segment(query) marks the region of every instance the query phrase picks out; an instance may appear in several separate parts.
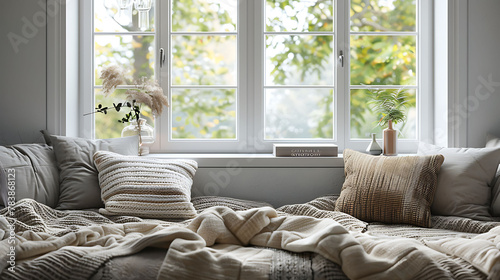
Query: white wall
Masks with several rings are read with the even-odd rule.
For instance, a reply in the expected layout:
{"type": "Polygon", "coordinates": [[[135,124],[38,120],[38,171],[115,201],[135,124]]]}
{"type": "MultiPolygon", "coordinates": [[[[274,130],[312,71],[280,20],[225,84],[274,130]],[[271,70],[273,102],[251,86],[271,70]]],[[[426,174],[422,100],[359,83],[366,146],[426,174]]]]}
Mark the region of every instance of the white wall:
{"type": "Polygon", "coordinates": [[[448,115],[443,113],[443,108],[448,108],[448,94],[444,94],[448,92],[448,67],[449,63],[448,52],[448,1],[436,1],[434,7],[434,21],[435,25],[434,30],[434,98],[434,144],[443,147],[448,145],[448,119],[447,121],[448,115]]]}
{"type": "Polygon", "coordinates": [[[0,63],[0,144],[27,143],[41,140],[39,129],[46,129],[46,30],[44,6],[46,5],[46,0],[0,0],[0,63]]]}
{"type": "Polygon", "coordinates": [[[467,127],[468,133],[467,142],[468,146],[475,147],[484,147],[486,133],[490,132],[500,137],[500,13],[500,1],[496,0],[469,0],[468,23],[468,66],[468,120],[467,127]]]}
{"type": "Polygon", "coordinates": [[[265,201],[276,207],[288,204],[304,203],[320,196],[328,194],[339,194],[345,178],[343,167],[293,167],[241,168],[237,175],[233,175],[229,173],[223,168],[218,168],[200,167],[196,173],[194,180],[192,191],[192,196],[221,196],[260,201],[265,201]]]}

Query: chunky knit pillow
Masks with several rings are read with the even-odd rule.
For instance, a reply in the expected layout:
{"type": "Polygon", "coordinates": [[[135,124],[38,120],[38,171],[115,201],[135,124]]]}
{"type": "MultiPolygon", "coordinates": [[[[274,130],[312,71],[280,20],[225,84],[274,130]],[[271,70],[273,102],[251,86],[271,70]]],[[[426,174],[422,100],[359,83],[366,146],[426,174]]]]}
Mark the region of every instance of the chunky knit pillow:
{"type": "Polygon", "coordinates": [[[346,149],[344,153],[345,170],[346,178],[339,197],[336,202],[335,210],[344,212],[367,222],[401,223],[427,227],[431,226],[431,214],[430,210],[437,184],[438,172],[445,158],[441,155],[394,157],[372,156],[346,149]]]}
{"type": "Polygon", "coordinates": [[[181,219],[192,218],[196,216],[196,211],[190,200],[193,178],[197,168],[197,162],[190,160],[163,160],[134,156],[125,156],[105,151],[99,151],[94,154],[94,162],[99,173],[98,177],[101,190],[101,196],[106,208],[98,210],[104,215],[132,215],[144,218],[168,218],[181,219]]]}

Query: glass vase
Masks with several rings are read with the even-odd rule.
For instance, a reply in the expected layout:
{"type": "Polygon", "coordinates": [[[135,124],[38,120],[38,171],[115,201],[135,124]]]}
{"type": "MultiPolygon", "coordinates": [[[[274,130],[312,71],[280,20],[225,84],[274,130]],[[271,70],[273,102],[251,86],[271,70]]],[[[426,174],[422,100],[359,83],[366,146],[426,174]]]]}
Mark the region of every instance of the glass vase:
{"type": "Polygon", "coordinates": [[[139,122],[136,120],[130,121],[130,124],[123,129],[121,135],[122,137],[133,136],[139,136],[139,155],[145,155],[149,154],[149,145],[153,144],[155,140],[155,133],[154,128],[147,123],[146,119],[139,118],[139,122]]]}

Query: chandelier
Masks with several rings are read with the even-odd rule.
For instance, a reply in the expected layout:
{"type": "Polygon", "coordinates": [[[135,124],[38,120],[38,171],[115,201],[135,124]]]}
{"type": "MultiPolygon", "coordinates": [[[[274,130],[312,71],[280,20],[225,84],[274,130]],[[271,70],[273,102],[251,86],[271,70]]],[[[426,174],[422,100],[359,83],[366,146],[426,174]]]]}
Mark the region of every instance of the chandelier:
{"type": "Polygon", "coordinates": [[[141,31],[145,31],[149,29],[149,12],[152,6],[152,0],[116,0],[119,9],[119,13],[117,19],[122,25],[130,25],[132,22],[132,7],[133,5],[138,13],[138,26],[141,31]]]}

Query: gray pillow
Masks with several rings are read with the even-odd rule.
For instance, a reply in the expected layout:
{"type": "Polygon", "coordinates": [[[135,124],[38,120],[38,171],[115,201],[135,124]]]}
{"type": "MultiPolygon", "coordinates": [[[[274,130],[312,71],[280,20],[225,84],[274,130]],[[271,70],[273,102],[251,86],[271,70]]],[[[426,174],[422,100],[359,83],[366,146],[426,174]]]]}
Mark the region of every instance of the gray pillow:
{"type": "Polygon", "coordinates": [[[496,147],[500,147],[500,138],[497,137],[491,134],[487,134],[487,140],[486,147],[489,148],[496,147]]]}
{"type": "Polygon", "coordinates": [[[492,220],[490,212],[491,193],[495,175],[500,159],[500,148],[442,148],[437,146],[420,143],[418,153],[426,155],[433,154],[440,154],[444,155],[445,159],[438,176],[438,184],[431,210],[434,215],[459,216],[479,220],[492,220]]]}
{"type": "Polygon", "coordinates": [[[59,136],[50,136],[60,173],[60,194],[57,209],[66,210],[97,208],[104,207],[101,197],[100,189],[98,179],[98,173],[93,161],[93,156],[96,151],[109,151],[124,155],[138,155],[138,138],[135,136],[121,138],[93,140],[88,139],[59,136]]]}
{"type": "Polygon", "coordinates": [[[495,182],[496,181],[492,190],[492,196],[491,209],[492,215],[497,217],[500,216],[500,165],[497,171],[495,182]]]}
{"type": "MultiPolygon", "coordinates": [[[[495,180],[496,182],[492,190],[492,194],[491,211],[494,217],[495,216],[500,216],[500,167],[499,165],[497,172],[495,180]]],[[[486,147],[500,147],[500,138],[493,136],[495,135],[488,134],[487,136],[487,140],[486,147]]]]}
{"type": "Polygon", "coordinates": [[[14,193],[15,202],[25,198],[30,198],[53,208],[56,207],[59,196],[59,175],[57,165],[52,147],[44,144],[19,144],[6,147],[0,145],[0,196],[2,197],[3,205],[8,206],[9,196],[9,189],[8,181],[11,181],[14,188],[10,188],[14,193]]]}

